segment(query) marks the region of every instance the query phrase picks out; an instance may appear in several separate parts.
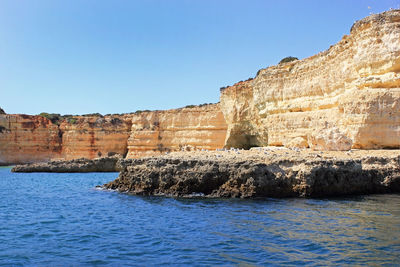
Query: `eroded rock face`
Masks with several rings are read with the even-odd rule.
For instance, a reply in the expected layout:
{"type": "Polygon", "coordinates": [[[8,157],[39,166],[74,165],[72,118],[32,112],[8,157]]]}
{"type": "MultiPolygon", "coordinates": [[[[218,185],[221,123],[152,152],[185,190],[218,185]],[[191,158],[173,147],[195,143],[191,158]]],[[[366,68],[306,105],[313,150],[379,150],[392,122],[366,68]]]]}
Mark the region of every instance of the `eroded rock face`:
{"type": "Polygon", "coordinates": [[[290,150],[278,151],[254,151],[243,151],[239,154],[234,152],[221,152],[192,154],[189,152],[158,157],[127,160],[122,164],[122,169],[119,176],[116,180],[104,185],[104,188],[142,195],[193,196],[218,197],[320,197],[344,195],[377,193],[400,192],[400,156],[399,151],[386,152],[382,155],[378,152],[369,151],[367,155],[348,154],[344,152],[339,152],[321,155],[310,152],[299,153],[290,150]]]}
{"type": "Polygon", "coordinates": [[[344,134],[340,132],[339,128],[332,128],[328,129],[322,129],[315,133],[313,133],[309,136],[308,143],[311,149],[316,150],[323,151],[327,150],[336,151],[346,151],[351,149],[352,145],[352,140],[344,134]]]}
{"type": "Polygon", "coordinates": [[[126,155],[127,151],[127,141],[129,137],[131,129],[131,115],[122,115],[120,116],[110,116],[98,117],[77,116],[73,123],[65,121],[60,124],[60,130],[62,134],[62,149],[61,158],[69,160],[69,159],[84,158],[92,159],[97,157],[106,156],[109,154],[117,154],[126,155]]]}
{"type": "Polygon", "coordinates": [[[131,125],[131,119],[128,115],[118,116],[91,117],[85,116],[75,116],[64,121],[59,125],[53,123],[49,120],[41,116],[34,116],[18,114],[9,114],[7,115],[0,115],[0,164],[5,165],[18,164],[48,161],[52,159],[66,159],[87,158],[92,159],[101,156],[105,156],[118,153],[124,155],[127,153],[127,141],[130,133],[131,125]]]}
{"type": "Polygon", "coordinates": [[[227,146],[239,147],[272,145],[279,146],[288,144],[297,137],[308,138],[313,133],[321,129],[337,127],[344,135],[351,139],[353,148],[371,149],[382,148],[400,148],[400,10],[394,10],[370,16],[354,24],[349,35],[344,36],[341,41],[326,51],[306,59],[278,65],[261,70],[255,78],[226,88],[221,91],[221,108],[228,123],[227,146]]]}
{"type": "Polygon", "coordinates": [[[139,114],[133,114],[131,134],[128,141],[128,153],[127,158],[135,158],[153,155],[157,155],[172,151],[205,149],[212,150],[224,147],[227,125],[218,104],[208,104],[208,105],[170,110],[160,111],[143,112],[139,114]]]}
{"type": "Polygon", "coordinates": [[[40,116],[20,115],[7,114],[9,115],[0,115],[0,165],[19,164],[30,162],[46,161],[60,156],[61,151],[61,136],[57,125],[55,125],[49,120],[40,116]]]}
{"type": "Polygon", "coordinates": [[[210,104],[193,107],[162,111],[152,111],[133,114],[102,116],[76,116],[64,118],[58,121],[59,125],[41,116],[15,115],[0,115],[0,164],[5,165],[47,161],[53,159],[61,159],[66,160],[82,158],[91,159],[116,154],[120,154],[129,158],[135,158],[145,156],[162,154],[167,152],[183,150],[213,150],[224,147],[227,125],[218,104],[210,104]]]}

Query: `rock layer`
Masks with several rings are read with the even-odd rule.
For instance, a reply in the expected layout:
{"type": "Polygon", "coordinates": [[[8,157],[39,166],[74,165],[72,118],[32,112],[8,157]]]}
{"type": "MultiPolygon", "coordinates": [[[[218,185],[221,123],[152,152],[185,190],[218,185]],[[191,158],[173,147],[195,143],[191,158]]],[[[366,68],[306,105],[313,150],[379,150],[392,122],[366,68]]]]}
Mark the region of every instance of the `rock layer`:
{"type": "Polygon", "coordinates": [[[127,143],[130,133],[132,123],[131,122],[131,115],[120,115],[122,116],[86,117],[80,116],[75,118],[74,123],[64,121],[59,127],[62,134],[62,149],[61,158],[68,160],[82,157],[90,159],[111,154],[116,154],[127,155],[127,143]]]}
{"type": "MultiPolygon", "coordinates": [[[[315,131],[337,127],[341,134],[351,139],[353,148],[373,149],[382,148],[400,148],[400,9],[368,17],[354,24],[349,35],[344,36],[341,41],[326,51],[306,59],[286,63],[260,70],[255,78],[221,90],[221,108],[227,121],[228,129],[226,143],[227,147],[243,147],[273,145],[281,146],[293,143],[292,140],[300,137],[306,140],[315,131]]],[[[322,147],[324,151],[330,148],[322,147]]]]}
{"type": "Polygon", "coordinates": [[[48,119],[41,116],[33,116],[16,114],[0,115],[0,164],[4,165],[41,162],[53,159],[62,159],[67,160],[81,158],[93,159],[93,158],[115,154],[120,154],[129,158],[135,158],[144,156],[155,155],[173,151],[202,149],[213,150],[224,146],[227,125],[217,103],[164,111],[137,112],[132,114],[103,116],[73,116],[62,120],[59,125],[52,122],[48,119]]]}
{"type": "Polygon", "coordinates": [[[128,153],[127,158],[136,158],[145,156],[156,155],[172,151],[189,150],[213,150],[224,147],[227,125],[218,104],[209,104],[198,106],[162,111],[142,112],[138,114],[133,114],[131,134],[128,141],[128,153]]]}
{"type": "Polygon", "coordinates": [[[0,164],[4,165],[28,163],[47,161],[53,159],[71,159],[84,157],[91,159],[97,157],[116,153],[124,155],[127,153],[127,141],[130,133],[131,125],[131,119],[128,115],[120,116],[75,116],[63,121],[60,125],[53,123],[48,119],[41,116],[34,116],[19,114],[9,114],[5,115],[0,115],[0,164]]]}
{"type": "Polygon", "coordinates": [[[348,155],[343,152],[332,155],[328,154],[322,155],[310,152],[299,155],[300,152],[288,151],[260,151],[213,152],[193,154],[189,152],[158,157],[127,160],[122,164],[122,170],[116,180],[104,185],[104,188],[130,193],[144,195],[190,196],[221,197],[313,197],[376,193],[400,192],[400,151],[387,151],[382,156],[381,151],[373,152],[369,151],[368,155],[348,155]]]}
{"type": "Polygon", "coordinates": [[[60,156],[61,150],[61,136],[57,125],[52,124],[51,121],[40,116],[16,115],[9,114],[7,115],[0,115],[0,165],[17,164],[31,162],[46,161],[60,156]]]}

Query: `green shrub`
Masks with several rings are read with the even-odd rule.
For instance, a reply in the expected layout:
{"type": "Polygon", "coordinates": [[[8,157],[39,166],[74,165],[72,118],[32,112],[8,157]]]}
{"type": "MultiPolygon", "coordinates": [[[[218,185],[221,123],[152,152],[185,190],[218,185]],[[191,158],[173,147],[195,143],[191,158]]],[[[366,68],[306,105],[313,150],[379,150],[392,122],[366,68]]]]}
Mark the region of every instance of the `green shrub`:
{"type": "Polygon", "coordinates": [[[0,114],[6,114],[4,110],[1,108],[0,109],[0,114]]]}
{"type": "Polygon", "coordinates": [[[68,123],[72,124],[76,124],[77,122],[77,118],[69,117],[66,119],[68,123]]]}
{"type": "Polygon", "coordinates": [[[286,57],[281,60],[278,64],[281,64],[291,62],[299,59],[296,57],[288,56],[290,57],[286,57]]]}
{"type": "Polygon", "coordinates": [[[43,112],[38,115],[48,119],[54,124],[59,124],[61,119],[62,119],[62,116],[60,114],[50,113],[43,112]]]}
{"type": "Polygon", "coordinates": [[[81,116],[88,117],[103,117],[103,115],[99,113],[90,113],[88,114],[84,114],[81,116]]]}

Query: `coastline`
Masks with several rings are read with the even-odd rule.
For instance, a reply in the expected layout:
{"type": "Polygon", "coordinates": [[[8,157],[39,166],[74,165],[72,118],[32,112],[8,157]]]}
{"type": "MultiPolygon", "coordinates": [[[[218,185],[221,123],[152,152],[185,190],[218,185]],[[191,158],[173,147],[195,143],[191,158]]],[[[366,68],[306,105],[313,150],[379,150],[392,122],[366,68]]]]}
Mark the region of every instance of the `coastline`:
{"type": "Polygon", "coordinates": [[[361,150],[339,151],[321,151],[290,149],[279,147],[260,147],[247,150],[232,149],[228,150],[180,152],[174,152],[159,156],[135,159],[123,159],[120,155],[93,159],[81,159],[66,161],[51,161],[44,163],[27,164],[14,166],[11,172],[62,172],[66,173],[89,172],[119,172],[118,178],[108,183],[98,187],[109,190],[138,195],[148,195],[178,197],[237,198],[276,197],[304,197],[308,198],[381,193],[400,193],[400,150],[361,150]]]}
{"type": "Polygon", "coordinates": [[[178,152],[156,157],[136,159],[121,160],[121,171],[117,179],[104,185],[103,188],[136,195],[159,195],[177,197],[188,196],[199,197],[245,198],[266,197],[323,197],[347,195],[356,195],[376,193],[395,193],[400,192],[400,150],[358,150],[345,152],[333,151],[319,152],[308,150],[295,150],[267,147],[248,150],[242,150],[187,152],[178,152]]]}

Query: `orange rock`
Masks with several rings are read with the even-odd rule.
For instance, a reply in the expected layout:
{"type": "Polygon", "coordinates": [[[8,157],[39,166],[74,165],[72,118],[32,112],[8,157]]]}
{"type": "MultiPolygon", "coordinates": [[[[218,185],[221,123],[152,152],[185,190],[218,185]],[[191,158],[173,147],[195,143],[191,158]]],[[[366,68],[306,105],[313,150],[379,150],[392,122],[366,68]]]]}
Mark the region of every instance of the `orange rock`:
{"type": "Polygon", "coordinates": [[[58,126],[51,123],[51,121],[41,116],[34,116],[19,114],[9,114],[7,115],[0,115],[0,165],[15,164],[33,162],[46,161],[50,159],[59,157],[61,150],[61,138],[59,134],[58,126]]]}
{"type": "Polygon", "coordinates": [[[136,158],[144,156],[158,155],[166,152],[195,149],[204,149],[213,150],[224,147],[227,125],[218,104],[210,104],[208,105],[198,106],[190,108],[184,108],[161,111],[143,112],[139,114],[133,114],[132,121],[132,130],[128,142],[128,153],[127,158],[136,158]]]}

